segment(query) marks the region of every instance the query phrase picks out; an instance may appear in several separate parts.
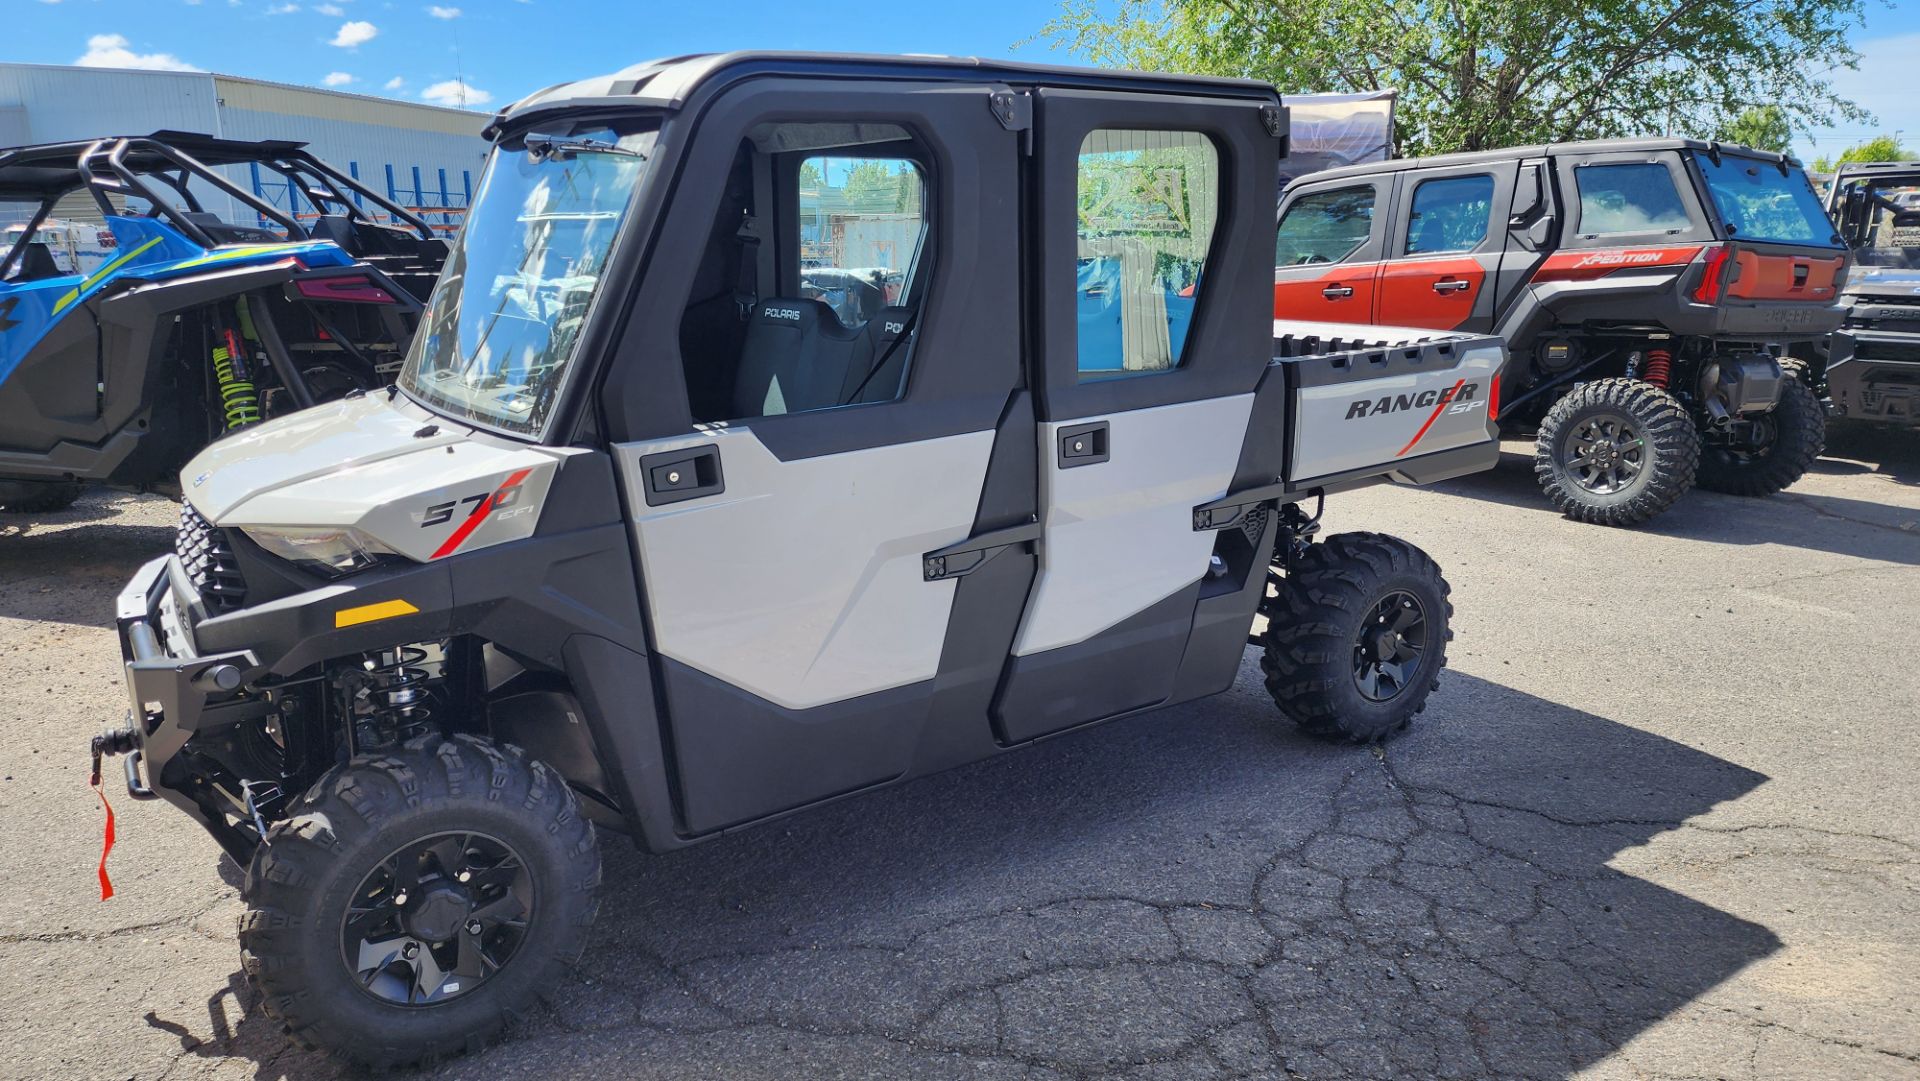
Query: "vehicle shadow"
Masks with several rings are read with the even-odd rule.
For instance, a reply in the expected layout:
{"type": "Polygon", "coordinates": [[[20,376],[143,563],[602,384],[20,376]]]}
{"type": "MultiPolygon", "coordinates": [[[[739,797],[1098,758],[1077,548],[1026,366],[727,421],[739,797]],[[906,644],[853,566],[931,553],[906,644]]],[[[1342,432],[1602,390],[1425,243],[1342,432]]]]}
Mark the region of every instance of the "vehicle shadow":
{"type": "MultiPolygon", "coordinates": [[[[1012,1077],[1101,1074],[1144,1061],[1185,1079],[1285,1070],[1312,1077],[1568,1077],[1781,946],[1770,930],[1610,867],[1610,861],[1763,784],[1764,775],[1641,730],[1468,676],[1450,675],[1423,724],[1382,753],[1301,739],[1271,713],[1249,665],[1234,693],[836,805],[663,856],[642,856],[609,834],[601,916],[579,970],[493,1049],[442,1065],[435,1077],[566,1076],[785,1078],[811,1072],[800,1063],[835,1063],[834,1076],[1012,1077]]],[[[194,1054],[253,1058],[260,1078],[339,1077],[327,1059],[289,1049],[234,977],[209,1003],[233,996],[248,1008],[244,1020],[194,1054]]]]}
{"type": "Polygon", "coordinates": [[[1825,453],[1814,467],[1813,472],[1831,475],[1873,474],[1886,477],[1904,485],[1920,485],[1920,428],[1900,429],[1855,423],[1837,422],[1828,426],[1825,453]]]}
{"type": "MultiPolygon", "coordinates": [[[[1920,565],[1920,509],[1805,491],[1805,484],[1765,498],[1736,497],[1696,489],[1685,494],[1668,510],[1634,531],[1730,545],[1776,544],[1910,565],[1920,565]]],[[[1531,455],[1508,445],[1494,469],[1429,486],[1428,490],[1448,495],[1485,500],[1559,517],[1535,482],[1531,455]]],[[[1814,473],[1868,472],[1870,467],[1851,462],[1821,459],[1814,473]]],[[[1608,528],[1566,520],[1564,528],[1573,531],[1608,528]]],[[[1905,469],[1898,458],[1889,458],[1890,469],[1905,469]]]]}
{"type": "Polygon", "coordinates": [[[174,527],[127,520],[131,503],[125,495],[97,489],[84,495],[72,508],[28,519],[0,515],[0,618],[68,623],[85,626],[112,626],[113,600],[140,564],[172,549],[174,527]]]}

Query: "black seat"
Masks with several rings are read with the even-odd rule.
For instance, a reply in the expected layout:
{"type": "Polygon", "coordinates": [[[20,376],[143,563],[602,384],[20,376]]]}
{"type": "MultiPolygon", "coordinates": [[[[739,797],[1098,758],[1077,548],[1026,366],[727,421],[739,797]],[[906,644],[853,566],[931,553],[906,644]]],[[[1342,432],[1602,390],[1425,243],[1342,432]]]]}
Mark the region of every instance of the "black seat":
{"type": "Polygon", "coordinates": [[[909,357],[913,327],[913,309],[900,306],[879,307],[863,329],[869,340],[866,363],[849,369],[840,400],[844,403],[890,401],[900,396],[904,389],[904,377],[909,357]]]}
{"type": "MultiPolygon", "coordinates": [[[[769,298],[758,302],[748,324],[734,382],[732,414],[737,418],[768,416],[839,406],[872,367],[874,340],[867,327],[846,329],[829,306],[818,300],[794,298],[769,298]]],[[[861,393],[863,401],[879,379],[877,375],[861,393]]]]}
{"type": "Polygon", "coordinates": [[[241,244],[278,243],[283,239],[277,234],[268,230],[255,227],[231,225],[210,212],[183,212],[181,216],[196,226],[217,244],[241,244]]]}
{"type": "Polygon", "coordinates": [[[24,282],[43,280],[62,276],[62,272],[55,261],[50,249],[46,243],[36,241],[26,244],[19,263],[19,268],[12,280],[24,282]]]}

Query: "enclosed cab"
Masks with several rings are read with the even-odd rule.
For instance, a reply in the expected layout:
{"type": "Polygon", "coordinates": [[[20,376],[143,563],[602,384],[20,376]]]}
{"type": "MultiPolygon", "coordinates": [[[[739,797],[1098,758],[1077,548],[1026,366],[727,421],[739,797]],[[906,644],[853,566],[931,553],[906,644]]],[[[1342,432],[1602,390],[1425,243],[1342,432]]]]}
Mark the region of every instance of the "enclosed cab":
{"type": "Polygon", "coordinates": [[[1256,83],[916,58],[733,54],[662,61],[541,92],[499,114],[488,171],[397,385],[260,426],[214,445],[187,466],[179,552],[143,567],[118,602],[132,711],[94,750],[124,754],[128,791],[166,799],[204,826],[248,872],[242,945],[267,1007],[301,1037],[376,1064],[446,1053],[496,1031],[582,945],[599,871],[592,821],[661,851],[1068,732],[1229,688],[1253,644],[1275,702],[1309,733],[1364,743],[1392,736],[1424,707],[1445,659],[1451,609],[1439,568],[1407,542],[1370,532],[1316,539],[1322,498],[1375,480],[1424,481],[1487,468],[1497,455],[1489,404],[1504,355],[1496,339],[1423,330],[1353,338],[1270,320],[1268,243],[1287,117],[1274,88],[1256,83]]]}
{"type": "Polygon", "coordinates": [[[1920,162],[1842,164],[1829,189],[1827,207],[1854,256],[1855,265],[1842,292],[1846,320],[1814,354],[1824,360],[1822,378],[1832,418],[1908,426],[1920,425],[1920,162]]]}
{"type": "Polygon", "coordinates": [[[1549,145],[1385,162],[1317,173],[1292,182],[1284,194],[1276,239],[1275,316],[1499,334],[1513,357],[1500,384],[1500,419],[1505,430],[1537,432],[1536,469],[1550,498],[1571,517],[1620,525],[1642,522],[1666,507],[1696,481],[1712,489],[1758,496],[1785,487],[1802,475],[1822,446],[1823,422],[1803,363],[1779,356],[1785,343],[1819,336],[1837,325],[1849,256],[1796,162],[1778,155],[1691,140],[1639,139],[1549,145]]]}

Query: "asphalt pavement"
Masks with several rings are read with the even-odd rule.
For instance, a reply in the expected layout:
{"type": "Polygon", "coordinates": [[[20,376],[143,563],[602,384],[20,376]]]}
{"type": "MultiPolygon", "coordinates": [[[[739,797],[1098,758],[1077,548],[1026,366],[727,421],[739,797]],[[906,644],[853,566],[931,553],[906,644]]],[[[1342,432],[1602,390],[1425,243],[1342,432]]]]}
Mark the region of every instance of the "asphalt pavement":
{"type": "MultiPolygon", "coordinates": [[[[601,916],[581,969],[498,1045],[419,1076],[476,1081],[555,1077],[753,1079],[830,1078],[1857,1078],[1920,1078],[1920,678],[1920,436],[1835,429],[1830,456],[1788,494],[1756,501],[1696,492],[1650,527],[1626,532],[1565,522],[1544,504],[1519,443],[1496,471],[1427,489],[1377,488],[1330,500],[1328,529],[1393,531],[1428,549],[1446,570],[1457,611],[1451,668],[1414,731],[1380,751],[1328,746],[1295,735],[1265,699],[1252,652],[1232,691],[658,857],[606,834],[601,916]]],[[[234,936],[238,877],[208,838],[165,804],[119,802],[114,900],[96,900],[101,811],[85,785],[87,737],[124,709],[111,601],[139,562],[169,547],[174,505],[101,492],[39,522],[0,521],[0,1078],[318,1079],[351,1076],[323,1057],[291,1049],[243,986],[234,936]]]]}

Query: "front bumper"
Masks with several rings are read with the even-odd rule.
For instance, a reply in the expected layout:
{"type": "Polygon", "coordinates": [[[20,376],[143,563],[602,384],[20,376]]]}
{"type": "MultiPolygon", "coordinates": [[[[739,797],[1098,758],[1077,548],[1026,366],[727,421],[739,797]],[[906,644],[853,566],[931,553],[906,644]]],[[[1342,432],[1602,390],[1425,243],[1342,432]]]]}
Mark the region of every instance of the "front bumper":
{"type": "Polygon", "coordinates": [[[193,642],[190,612],[191,589],[176,557],[169,555],[143,564],[116,600],[116,621],[129,700],[127,731],[132,747],[124,761],[128,793],[136,798],[162,797],[200,821],[229,851],[251,848],[251,841],[229,822],[224,807],[244,807],[244,794],[225,792],[179,760],[189,740],[203,727],[227,725],[262,715],[267,708],[241,689],[264,672],[253,653],[245,650],[199,654],[193,642]]]}
{"type": "Polygon", "coordinates": [[[1920,427],[1920,334],[1855,327],[1836,331],[1830,336],[1826,380],[1831,415],[1838,418],[1920,427]]]}

